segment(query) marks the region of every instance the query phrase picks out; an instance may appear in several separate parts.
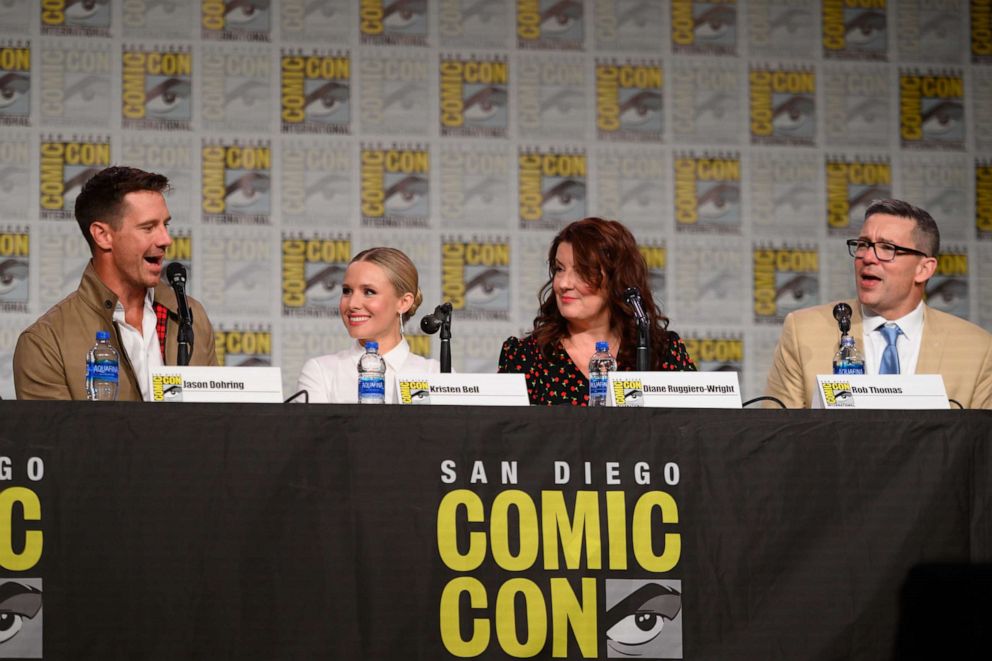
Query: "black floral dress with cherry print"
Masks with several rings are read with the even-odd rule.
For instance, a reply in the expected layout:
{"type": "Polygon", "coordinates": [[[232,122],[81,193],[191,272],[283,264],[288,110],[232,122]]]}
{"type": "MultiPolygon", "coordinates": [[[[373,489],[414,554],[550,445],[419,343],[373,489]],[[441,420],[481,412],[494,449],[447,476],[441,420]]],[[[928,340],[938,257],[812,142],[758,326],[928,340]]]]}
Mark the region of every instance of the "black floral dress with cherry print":
{"type": "MultiPolygon", "coordinates": [[[[522,338],[510,337],[503,343],[498,369],[499,373],[521,373],[525,375],[530,405],[561,405],[588,406],[588,380],[576,366],[560,342],[553,347],[550,358],[546,357],[539,349],[535,340],[530,337],[522,338]]],[[[692,362],[683,343],[676,333],[670,331],[669,354],[661,364],[661,371],[695,371],[696,367],[692,362]]],[[[634,366],[619,364],[618,371],[630,371],[634,366]]]]}

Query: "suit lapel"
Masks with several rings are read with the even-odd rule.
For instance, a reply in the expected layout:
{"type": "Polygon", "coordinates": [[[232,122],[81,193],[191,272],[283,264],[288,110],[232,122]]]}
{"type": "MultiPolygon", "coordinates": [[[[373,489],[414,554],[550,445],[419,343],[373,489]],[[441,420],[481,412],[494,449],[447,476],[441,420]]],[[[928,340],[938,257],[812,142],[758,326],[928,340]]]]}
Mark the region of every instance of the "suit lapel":
{"type": "Polygon", "coordinates": [[[940,373],[940,367],[945,344],[944,339],[945,333],[930,311],[928,306],[924,306],[924,322],[919,355],[916,370],[916,374],[927,374],[940,373]]]}

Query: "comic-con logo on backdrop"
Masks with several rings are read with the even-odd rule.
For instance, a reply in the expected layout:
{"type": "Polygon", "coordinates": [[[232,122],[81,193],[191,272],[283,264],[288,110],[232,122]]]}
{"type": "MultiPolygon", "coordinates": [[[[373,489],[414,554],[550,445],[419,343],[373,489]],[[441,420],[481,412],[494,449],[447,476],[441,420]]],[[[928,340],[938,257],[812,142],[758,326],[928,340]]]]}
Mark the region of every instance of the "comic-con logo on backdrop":
{"type": "Polygon", "coordinates": [[[201,0],[201,35],[203,39],[234,41],[247,41],[266,42],[270,41],[272,0],[239,0],[235,2],[228,2],[224,0],[201,0]]]}
{"type": "Polygon", "coordinates": [[[345,134],[350,133],[351,117],[351,55],[344,51],[314,51],[307,53],[284,49],[281,58],[281,126],[283,132],[345,134]]]}
{"type": "Polygon", "coordinates": [[[302,138],[294,140],[284,139],[282,145],[282,180],[281,195],[283,222],[328,225],[348,225],[352,217],[353,205],[353,157],[349,145],[335,142],[319,143],[312,139],[306,140],[302,138]]]}
{"type": "Polygon", "coordinates": [[[509,74],[506,57],[501,55],[463,57],[455,55],[441,55],[439,69],[440,109],[440,130],[442,136],[462,136],[502,138],[507,137],[508,121],[509,74]]]}
{"type": "Polygon", "coordinates": [[[750,215],[753,227],[768,227],[811,230],[819,223],[819,198],[821,186],[821,166],[816,154],[799,152],[790,154],[772,153],[752,153],[748,169],[750,177],[750,215]]]}
{"type": "Polygon", "coordinates": [[[0,226],[0,310],[7,312],[27,312],[29,299],[30,243],[28,227],[0,226]]]}
{"type": "Polygon", "coordinates": [[[358,111],[360,115],[363,132],[380,134],[425,135],[429,133],[432,123],[429,92],[432,69],[426,52],[393,52],[387,49],[372,49],[364,51],[359,61],[361,86],[358,111]]]}
{"type": "Polygon", "coordinates": [[[521,228],[554,229],[568,222],[587,216],[587,157],[583,150],[564,150],[521,147],[518,154],[519,215],[521,228]]]}
{"type": "Polygon", "coordinates": [[[252,129],[267,133],[270,125],[272,75],[272,64],[267,47],[254,44],[202,44],[200,59],[200,102],[202,127],[206,129],[230,130],[244,132],[252,129]]]}
{"type": "Polygon", "coordinates": [[[125,0],[121,4],[121,12],[123,33],[126,38],[181,39],[190,39],[190,29],[194,24],[198,3],[190,3],[164,2],[160,0],[125,0]]]}
{"type": "Polygon", "coordinates": [[[659,38],[664,28],[665,20],[664,8],[661,1],[645,2],[627,2],[623,0],[600,0],[595,4],[594,21],[594,31],[596,48],[600,50],[640,51],[659,52],[663,44],[659,38]]]}
{"type": "Polygon", "coordinates": [[[975,63],[987,63],[992,62],[992,0],[970,0],[970,43],[971,61],[975,63]]]}
{"type": "Polygon", "coordinates": [[[726,233],[740,233],[742,220],[741,201],[741,161],[739,153],[697,155],[693,153],[676,154],[674,165],[674,204],[676,228],[681,231],[706,231],[726,233]]]}
{"type": "Polygon", "coordinates": [[[218,141],[203,139],[201,151],[202,185],[201,190],[201,208],[203,221],[224,224],[244,224],[265,225],[270,223],[271,203],[271,148],[268,141],[218,141]]]}
{"type": "Polygon", "coordinates": [[[111,37],[111,14],[112,4],[110,0],[45,0],[41,3],[41,31],[43,35],[62,36],[90,36],[111,37]]]}
{"type": "MultiPolygon", "coordinates": [[[[193,176],[196,166],[194,154],[195,148],[187,136],[180,132],[169,134],[161,134],[145,132],[128,132],[123,136],[119,159],[119,162],[148,171],[162,174],[170,180],[171,190],[166,197],[170,212],[177,223],[184,224],[196,216],[190,214],[191,202],[199,193],[192,183],[193,176]]],[[[177,226],[173,223],[172,230],[177,226]]]]}
{"type": "Polygon", "coordinates": [[[284,42],[296,43],[308,41],[317,41],[334,44],[349,43],[354,26],[354,13],[357,8],[357,3],[346,0],[326,0],[316,3],[309,0],[280,0],[278,4],[280,11],[280,36],[284,42]]]}
{"type": "Polygon", "coordinates": [[[883,61],[887,59],[887,0],[822,0],[822,36],[824,56],[829,58],[855,60],[872,60],[883,61]]]}
{"type": "Polygon", "coordinates": [[[42,136],[40,144],[40,216],[45,219],[70,220],[74,218],[75,200],[84,184],[95,174],[111,164],[111,146],[109,137],[74,136],[68,141],[59,136],[42,136]]]}
{"type": "Polygon", "coordinates": [[[648,283],[653,295],[656,304],[664,310],[667,299],[667,248],[664,239],[646,239],[638,242],[638,248],[645,261],[647,269],[648,283]]]}
{"type": "Polygon", "coordinates": [[[250,324],[235,324],[231,326],[221,323],[215,329],[214,336],[217,359],[220,366],[272,366],[272,330],[269,324],[254,325],[250,324]]]}
{"type": "Polygon", "coordinates": [[[597,213],[608,218],[620,218],[627,225],[656,228],[659,210],[668,206],[665,186],[660,184],[669,177],[670,169],[664,153],[660,149],[636,150],[617,146],[600,150],[596,156],[596,166],[597,213]]]}
{"type": "Polygon", "coordinates": [[[34,215],[34,208],[29,183],[32,179],[31,169],[33,146],[33,137],[21,131],[0,129],[0,218],[27,218],[34,215]]]}
{"type": "Polygon", "coordinates": [[[43,42],[40,53],[41,66],[39,104],[42,124],[81,125],[92,127],[109,127],[114,114],[111,98],[113,59],[109,44],[91,41],[65,40],[60,39],[43,42]]]}
{"type": "Polygon", "coordinates": [[[584,11],[582,2],[575,0],[518,0],[516,23],[517,46],[521,48],[582,50],[584,39],[584,11]]]}
{"type": "Polygon", "coordinates": [[[122,128],[130,129],[189,130],[192,117],[192,56],[188,46],[175,46],[153,50],[134,45],[122,47],[122,128]]]}
{"type": "Polygon", "coordinates": [[[0,41],[0,126],[26,126],[30,125],[31,103],[31,49],[29,43],[18,41],[0,41]]]}
{"type": "Polygon", "coordinates": [[[815,145],[816,131],[816,118],[815,105],[816,89],[815,72],[807,68],[769,67],[758,67],[752,66],[749,73],[750,105],[750,131],[752,144],[775,145],[815,145]]]}
{"type": "Polygon", "coordinates": [[[517,120],[520,136],[527,139],[544,140],[557,138],[567,141],[573,141],[575,135],[581,135],[585,132],[586,104],[585,64],[580,55],[550,55],[543,58],[523,57],[518,60],[515,89],[516,94],[517,120]]]}
{"type": "Polygon", "coordinates": [[[596,122],[598,138],[608,140],[661,141],[663,137],[663,70],[659,61],[622,61],[597,59],[595,67],[596,93],[596,122]]]}
{"type": "Polygon", "coordinates": [[[673,52],[680,54],[715,55],[735,55],[737,50],[738,24],[738,13],[736,0],[671,0],[671,35],[673,52]]]}
{"type": "Polygon", "coordinates": [[[677,141],[684,143],[726,144],[740,142],[740,118],[747,107],[740,103],[742,80],[736,62],[724,60],[711,60],[692,58],[676,58],[668,78],[668,96],[672,110],[672,132],[677,141]]]}
{"type": "Polygon", "coordinates": [[[753,251],[753,301],[754,321],[781,323],[789,312],[818,304],[820,300],[819,256],[816,247],[780,247],[754,246],[753,251]]]}
{"type": "Polygon", "coordinates": [[[166,273],[168,264],[175,262],[180,264],[186,269],[187,277],[187,292],[194,279],[194,271],[192,262],[193,250],[192,230],[188,228],[177,228],[172,224],[169,229],[172,242],[166,249],[164,260],[166,268],[163,268],[160,277],[163,283],[169,284],[166,273]]]}
{"type": "Polygon", "coordinates": [[[441,289],[444,300],[450,303],[458,318],[470,320],[492,320],[505,321],[509,319],[510,305],[510,282],[511,260],[509,240],[505,238],[448,236],[442,237],[441,250],[441,289]]]}
{"type": "Polygon", "coordinates": [[[992,161],[985,159],[980,159],[975,161],[975,223],[977,239],[992,239],[992,161]]]}
{"type": "Polygon", "coordinates": [[[339,306],[344,275],[351,257],[351,240],[349,235],[328,236],[324,235],[288,235],[284,233],[282,241],[282,315],[289,317],[333,317],[339,315],[339,306]]]}
{"type": "Polygon", "coordinates": [[[744,357],[744,344],[743,333],[723,333],[718,335],[694,333],[689,333],[682,338],[690,357],[699,371],[710,372],[716,371],[720,372],[731,371],[743,373],[744,357]]]}
{"type": "Polygon", "coordinates": [[[956,238],[961,234],[959,228],[964,228],[968,214],[968,204],[972,196],[971,173],[968,158],[963,155],[946,155],[908,153],[902,155],[900,167],[900,195],[902,199],[911,200],[941,222],[945,239],[956,238]]]}
{"type": "Polygon", "coordinates": [[[872,200],[892,197],[892,171],[887,156],[850,158],[827,156],[826,161],[826,184],[827,202],[826,206],[828,233],[834,236],[854,237],[860,229],[864,221],[864,213],[872,200]]]}
{"type": "Polygon", "coordinates": [[[363,144],[361,148],[361,216],[363,225],[375,227],[424,227],[428,225],[430,208],[429,199],[430,162],[427,145],[396,145],[385,146],[363,144]]]}
{"type": "Polygon", "coordinates": [[[429,26],[428,3],[422,0],[359,0],[359,26],[361,43],[371,45],[426,46],[429,26]]]}
{"type": "Polygon", "coordinates": [[[810,44],[815,43],[817,24],[814,14],[814,3],[798,3],[793,0],[767,0],[763,2],[749,2],[747,32],[750,51],[752,55],[776,55],[788,57],[796,53],[809,49],[810,44]]]}
{"type": "Polygon", "coordinates": [[[941,248],[936,271],[926,284],[925,293],[927,304],[934,308],[965,319],[970,318],[969,275],[969,262],[966,245],[948,245],[941,248]]]}
{"type": "Polygon", "coordinates": [[[510,23],[512,11],[511,3],[501,2],[481,2],[477,0],[444,0],[438,9],[438,28],[441,45],[447,47],[482,48],[505,49],[507,45],[507,37],[510,32],[510,23]]]}
{"type": "Polygon", "coordinates": [[[490,226],[494,221],[506,219],[511,212],[509,186],[511,160],[509,150],[506,146],[498,144],[443,144],[439,158],[440,200],[440,214],[444,224],[482,228],[490,226]]]}
{"type": "Polygon", "coordinates": [[[907,148],[965,149],[965,126],[964,85],[963,75],[959,70],[939,73],[924,73],[900,70],[900,146],[907,148]]]}
{"type": "Polygon", "coordinates": [[[636,458],[602,466],[559,460],[538,467],[516,459],[493,462],[448,459],[440,462],[439,479],[442,492],[436,514],[436,585],[440,642],[447,654],[463,658],[498,655],[502,658],[683,658],[682,603],[685,584],[677,578],[683,547],[680,527],[687,523],[679,514],[680,467],[675,462],[653,464],[636,458]],[[554,488],[536,489],[533,476],[553,474],[554,488]],[[626,490],[598,488],[592,485],[608,482],[625,484],[626,490]]]}
{"type": "Polygon", "coordinates": [[[836,64],[824,66],[823,85],[823,98],[824,134],[826,144],[838,143],[862,146],[868,145],[887,147],[889,143],[890,110],[889,75],[886,65],[855,65],[836,64]]]}

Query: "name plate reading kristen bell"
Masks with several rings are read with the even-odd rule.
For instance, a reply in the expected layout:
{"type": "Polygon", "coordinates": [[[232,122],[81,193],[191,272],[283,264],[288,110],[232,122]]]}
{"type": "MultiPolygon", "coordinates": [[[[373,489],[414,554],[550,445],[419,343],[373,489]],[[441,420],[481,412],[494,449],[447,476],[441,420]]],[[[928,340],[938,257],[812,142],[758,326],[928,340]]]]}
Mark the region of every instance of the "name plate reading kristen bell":
{"type": "Polygon", "coordinates": [[[812,401],[813,408],[841,409],[949,409],[949,402],[942,377],[938,374],[900,375],[817,375],[817,392],[812,401]]]}
{"type": "Polygon", "coordinates": [[[511,406],[528,406],[529,402],[524,374],[507,374],[435,373],[419,375],[404,375],[397,377],[397,381],[400,404],[511,406]]]}
{"type": "Polygon", "coordinates": [[[151,383],[152,401],[179,402],[201,402],[282,403],[282,387],[281,370],[277,367],[195,367],[163,366],[151,369],[150,379],[151,383]]]}
{"type": "Polygon", "coordinates": [[[608,402],[609,406],[626,407],[703,408],[717,408],[740,409],[742,404],[737,372],[610,372],[608,402]]]}

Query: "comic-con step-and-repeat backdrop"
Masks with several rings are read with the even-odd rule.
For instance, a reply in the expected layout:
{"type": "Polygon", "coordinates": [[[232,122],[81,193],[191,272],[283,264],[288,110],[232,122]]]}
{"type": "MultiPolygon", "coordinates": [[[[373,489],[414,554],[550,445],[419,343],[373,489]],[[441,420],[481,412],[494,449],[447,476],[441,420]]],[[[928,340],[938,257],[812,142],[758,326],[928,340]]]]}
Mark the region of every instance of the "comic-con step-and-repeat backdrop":
{"type": "MultiPolygon", "coordinates": [[[[340,349],[349,342],[336,316],[340,279],[352,253],[382,243],[405,250],[420,268],[427,306],[449,299],[455,308],[453,354],[458,371],[492,371],[503,339],[530,327],[546,272],[546,249],[557,227],[588,214],[620,219],[634,230],[649,264],[654,292],[703,369],[740,370],[746,395],[760,394],[781,321],[790,310],[853,295],[852,267],[842,240],[857,233],[867,201],[882,196],[902,197],[930,210],[941,225],[945,250],[927,293],[929,303],[992,328],[992,16],[989,0],[763,0],[707,2],[688,0],[339,0],[311,1],[2,0],[0,9],[0,396],[12,397],[11,353],[19,331],[75,287],[89,254],[72,216],[74,197],[92,172],[116,162],[168,174],[176,188],[169,198],[175,238],[168,257],[187,264],[193,290],[213,319],[219,353],[226,364],[280,364],[290,392],[305,358],[340,349]]],[[[430,353],[436,346],[412,327],[409,337],[417,353],[430,353]]]]}

